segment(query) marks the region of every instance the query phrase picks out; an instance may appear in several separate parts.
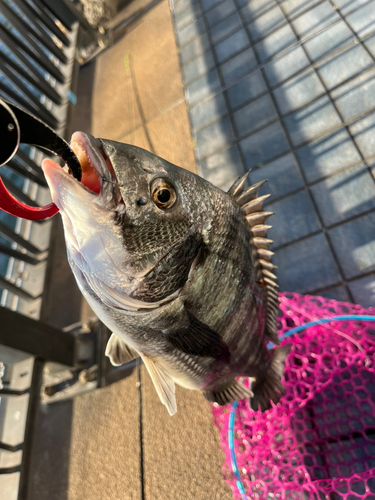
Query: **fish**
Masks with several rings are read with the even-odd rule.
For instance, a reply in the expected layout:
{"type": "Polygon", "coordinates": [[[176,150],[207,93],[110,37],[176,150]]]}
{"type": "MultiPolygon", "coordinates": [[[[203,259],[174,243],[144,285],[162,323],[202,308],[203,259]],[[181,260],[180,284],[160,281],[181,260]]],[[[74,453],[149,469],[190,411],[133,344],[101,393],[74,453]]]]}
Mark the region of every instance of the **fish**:
{"type": "Polygon", "coordinates": [[[238,178],[226,193],[202,178],[136,146],[94,137],[82,132],[74,132],[70,145],[80,161],[83,173],[81,183],[50,159],[44,159],[42,166],[52,197],[62,216],[68,260],[80,290],[95,314],[113,332],[106,347],[106,354],[116,366],[140,357],[149,373],[161,402],[172,416],[177,411],[175,383],[187,389],[200,391],[208,401],[222,405],[248,398],[252,409],[266,411],[286,392],[282,379],[290,344],[269,350],[268,343],[279,344],[277,332],[278,288],[267,231],[270,227],[266,221],[273,213],[263,210],[263,204],[269,195],[258,196],[265,181],[246,187],[248,174],[238,178]]]}

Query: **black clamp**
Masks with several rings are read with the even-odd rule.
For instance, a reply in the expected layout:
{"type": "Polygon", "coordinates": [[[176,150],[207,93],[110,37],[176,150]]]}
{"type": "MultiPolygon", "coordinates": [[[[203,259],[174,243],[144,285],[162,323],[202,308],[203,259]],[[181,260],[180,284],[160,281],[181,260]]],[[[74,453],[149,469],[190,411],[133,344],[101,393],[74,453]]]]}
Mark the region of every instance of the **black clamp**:
{"type": "Polygon", "coordinates": [[[24,111],[15,105],[0,98],[0,167],[9,162],[16,153],[20,143],[24,143],[42,148],[60,157],[67,164],[75,178],[80,182],[82,175],[82,170],[78,159],[73,151],[67,142],[55,133],[53,129],[37,118],[24,111]]]}

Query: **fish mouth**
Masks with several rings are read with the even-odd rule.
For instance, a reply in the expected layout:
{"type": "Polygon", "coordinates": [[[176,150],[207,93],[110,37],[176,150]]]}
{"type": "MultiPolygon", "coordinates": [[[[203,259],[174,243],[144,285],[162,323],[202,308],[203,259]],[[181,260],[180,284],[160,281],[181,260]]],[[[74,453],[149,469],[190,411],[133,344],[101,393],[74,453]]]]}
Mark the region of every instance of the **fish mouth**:
{"type": "Polygon", "coordinates": [[[70,171],[69,166],[61,167],[51,159],[44,159],[42,163],[42,167],[51,192],[52,199],[61,211],[68,209],[68,205],[74,198],[91,199],[90,203],[93,201],[106,210],[111,211],[120,209],[122,214],[125,213],[125,204],[122,198],[118,181],[113,167],[109,157],[105,154],[102,141],[82,132],[75,132],[72,136],[70,146],[76,155],[82,170],[81,182],[75,178],[70,171]]]}
{"type": "Polygon", "coordinates": [[[109,158],[105,153],[102,144],[100,140],[82,132],[75,132],[71,138],[70,146],[76,155],[82,168],[82,178],[80,182],[84,187],[93,193],[98,195],[103,194],[103,190],[109,190],[113,195],[114,188],[118,186],[117,178],[113,167],[109,158]]]}

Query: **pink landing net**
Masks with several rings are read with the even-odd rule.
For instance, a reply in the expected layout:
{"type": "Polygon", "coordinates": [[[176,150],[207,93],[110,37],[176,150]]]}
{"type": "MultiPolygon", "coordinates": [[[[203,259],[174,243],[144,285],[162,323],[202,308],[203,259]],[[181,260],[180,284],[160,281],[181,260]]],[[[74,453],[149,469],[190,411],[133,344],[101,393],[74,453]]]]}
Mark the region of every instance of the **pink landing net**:
{"type": "MultiPolygon", "coordinates": [[[[231,406],[221,407],[212,404],[214,419],[221,434],[221,446],[225,454],[224,477],[232,488],[235,499],[276,499],[356,500],[360,499],[375,500],[375,323],[368,321],[334,321],[311,327],[284,340],[281,344],[292,343],[292,348],[286,364],[285,379],[286,394],[276,406],[264,413],[252,411],[247,401],[240,401],[235,412],[234,447],[238,469],[246,495],[240,494],[232,467],[228,439],[228,429],[231,406]]],[[[282,293],[280,299],[279,332],[280,336],[295,327],[321,318],[349,314],[375,316],[375,308],[365,310],[362,306],[316,297],[282,293]]]]}

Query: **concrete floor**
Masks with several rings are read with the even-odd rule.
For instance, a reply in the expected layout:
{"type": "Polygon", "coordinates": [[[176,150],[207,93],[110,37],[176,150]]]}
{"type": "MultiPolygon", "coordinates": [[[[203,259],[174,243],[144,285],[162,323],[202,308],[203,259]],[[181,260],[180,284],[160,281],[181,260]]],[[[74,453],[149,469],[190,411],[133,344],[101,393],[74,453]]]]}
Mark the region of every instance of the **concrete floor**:
{"type": "MultiPolygon", "coordinates": [[[[73,401],[61,402],[41,410],[33,454],[28,500],[120,500],[137,499],[162,500],[191,499],[200,500],[233,498],[231,491],[223,478],[222,467],[224,456],[219,445],[220,436],[213,423],[210,405],[198,393],[177,388],[178,413],[171,418],[158,398],[147,372],[142,366],[128,378],[105,388],[77,397],[73,401]]],[[[111,48],[102,53],[95,61],[81,68],[77,104],[73,119],[72,130],[82,130],[95,136],[133,144],[147,149],[180,166],[195,172],[196,167],[192,141],[169,5],[168,0],[162,0],[127,30],[125,35],[111,48]]],[[[84,319],[93,314],[83,300],[80,315],[84,319]]],[[[128,8],[128,13],[144,3],[135,1],[128,8]]],[[[49,320],[53,323],[57,315],[50,314],[49,320]]]]}

